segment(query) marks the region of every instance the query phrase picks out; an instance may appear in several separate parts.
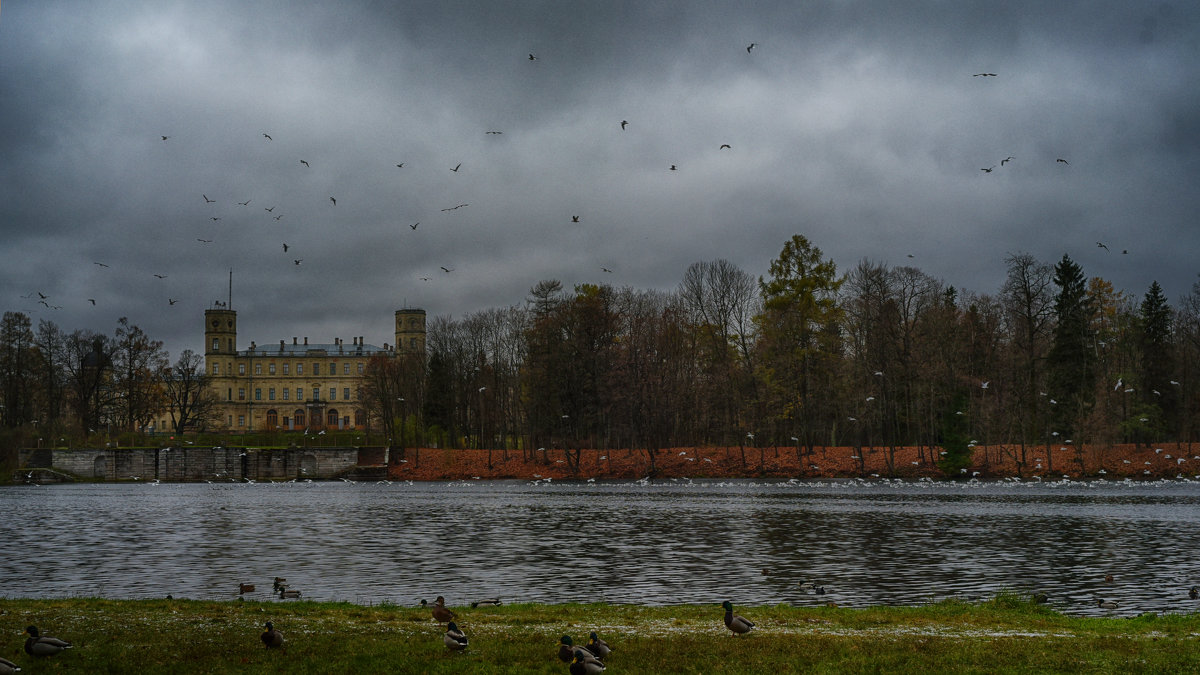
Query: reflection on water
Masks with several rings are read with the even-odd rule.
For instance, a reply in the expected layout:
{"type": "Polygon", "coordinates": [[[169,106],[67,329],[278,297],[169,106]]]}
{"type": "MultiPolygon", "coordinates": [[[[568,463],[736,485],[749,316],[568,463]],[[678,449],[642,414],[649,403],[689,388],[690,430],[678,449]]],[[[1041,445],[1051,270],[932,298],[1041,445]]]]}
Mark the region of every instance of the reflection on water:
{"type": "Polygon", "coordinates": [[[1005,590],[1046,592],[1056,608],[1074,614],[1135,614],[1145,611],[1191,611],[1200,607],[1186,593],[1200,578],[1189,542],[1200,520],[1200,483],[1189,481],[1028,484],[1016,483],[675,481],[567,483],[548,482],[161,484],[18,486],[0,489],[0,537],[6,553],[0,561],[0,597],[63,596],[233,598],[239,582],[255,583],[264,599],[273,576],[283,576],[308,599],[407,604],[441,594],[454,606],[492,595],[509,602],[717,603],[728,598],[740,605],[774,604],[911,605],[949,596],[980,598],[1005,590]],[[800,589],[805,580],[825,587],[825,596],[800,589]],[[1100,597],[1121,603],[1117,611],[1096,608],[1100,597]]]}

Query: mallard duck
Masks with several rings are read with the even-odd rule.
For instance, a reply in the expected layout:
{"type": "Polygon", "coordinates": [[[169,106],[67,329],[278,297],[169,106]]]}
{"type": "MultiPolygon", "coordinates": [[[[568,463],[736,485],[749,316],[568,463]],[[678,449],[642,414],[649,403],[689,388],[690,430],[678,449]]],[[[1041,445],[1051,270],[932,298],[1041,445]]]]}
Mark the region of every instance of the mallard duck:
{"type": "Polygon", "coordinates": [[[1195,600],[1200,598],[1200,588],[1194,586],[1190,588],[1188,595],[1190,599],[1195,600]]]}
{"type": "Polygon", "coordinates": [[[558,653],[558,658],[565,663],[571,663],[574,658],[574,651],[581,648],[573,644],[572,638],[568,635],[563,635],[560,639],[558,644],[559,648],[558,653]]]}
{"type": "Polygon", "coordinates": [[[476,608],[480,606],[498,606],[502,604],[500,598],[488,598],[475,601],[471,602],[471,607],[476,608]]]}
{"type": "Polygon", "coordinates": [[[14,663],[4,658],[0,658],[0,675],[9,675],[12,673],[16,673],[22,669],[14,663]]]}
{"type": "Polygon", "coordinates": [[[72,643],[52,637],[40,635],[37,626],[29,625],[25,631],[30,636],[25,640],[24,651],[31,656],[44,657],[52,656],[72,647],[72,643]]]}
{"type": "Polygon", "coordinates": [[[285,588],[281,588],[279,591],[279,597],[282,599],[299,599],[302,595],[301,591],[297,590],[293,590],[285,588]]]}
{"type": "Polygon", "coordinates": [[[255,584],[239,583],[239,595],[255,591],[255,584]]]}
{"type": "Polygon", "coordinates": [[[594,654],[597,658],[604,659],[613,651],[605,641],[598,637],[597,633],[594,631],[589,633],[589,641],[585,648],[594,654]]]}
{"type": "Polygon", "coordinates": [[[434,620],[440,623],[447,623],[457,618],[455,613],[445,607],[445,601],[443,596],[437,596],[435,603],[431,611],[432,616],[434,620]]]}
{"type": "Polygon", "coordinates": [[[279,577],[275,577],[273,584],[273,590],[277,592],[288,587],[286,578],[279,577]]]}
{"type": "Polygon", "coordinates": [[[283,646],[284,642],[284,638],[282,633],[274,628],[273,623],[269,621],[265,625],[265,629],[260,638],[266,648],[278,648],[283,646]]]}
{"type": "Polygon", "coordinates": [[[605,671],[605,665],[590,652],[584,649],[577,647],[574,651],[569,671],[573,675],[594,675],[605,671]]]}
{"type": "Polygon", "coordinates": [[[447,648],[455,651],[465,649],[468,645],[468,638],[458,627],[454,621],[448,622],[447,630],[443,637],[443,641],[447,648]]]}
{"type": "Polygon", "coordinates": [[[724,624],[736,635],[744,634],[749,632],[754,628],[755,624],[741,616],[733,614],[733,606],[731,602],[727,600],[722,605],[725,610],[724,619],[724,624]]]}
{"type": "Polygon", "coordinates": [[[1106,600],[1098,600],[1098,607],[1104,609],[1117,609],[1119,606],[1116,601],[1106,600]]]}

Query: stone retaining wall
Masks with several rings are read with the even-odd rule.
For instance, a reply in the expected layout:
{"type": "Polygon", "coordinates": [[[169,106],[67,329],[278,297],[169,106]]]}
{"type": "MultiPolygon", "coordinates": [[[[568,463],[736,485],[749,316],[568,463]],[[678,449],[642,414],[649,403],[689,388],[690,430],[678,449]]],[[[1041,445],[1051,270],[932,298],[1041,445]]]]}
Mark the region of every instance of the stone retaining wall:
{"type": "Polygon", "coordinates": [[[265,449],[234,447],[184,447],[148,448],[21,450],[21,467],[42,467],[70,473],[81,478],[107,481],[122,480],[204,481],[245,480],[332,479],[350,471],[360,464],[360,450],[373,460],[379,449],[357,448],[283,448],[265,449]]]}

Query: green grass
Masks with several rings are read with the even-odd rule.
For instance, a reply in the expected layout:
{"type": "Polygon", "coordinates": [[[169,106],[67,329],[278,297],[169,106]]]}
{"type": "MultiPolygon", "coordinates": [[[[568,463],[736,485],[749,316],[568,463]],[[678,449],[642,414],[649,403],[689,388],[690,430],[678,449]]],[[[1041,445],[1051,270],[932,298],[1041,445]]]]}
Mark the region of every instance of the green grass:
{"type": "Polygon", "coordinates": [[[568,667],[556,658],[558,637],[568,633],[580,645],[594,629],[615,649],[606,662],[611,673],[768,673],[789,672],[868,673],[1200,672],[1200,614],[1145,616],[1133,619],[1069,617],[1010,594],[982,603],[948,601],[921,607],[834,608],[734,607],[758,625],[748,636],[734,637],[724,628],[719,604],[662,607],[592,604],[545,605],[521,604],[483,608],[455,607],[459,625],[472,641],[466,652],[451,655],[441,642],[443,628],[433,622],[427,610],[409,607],[300,602],[218,602],[178,600],[0,599],[0,654],[29,672],[144,673],[566,673],[568,667]],[[75,649],[37,662],[23,652],[21,631],[29,624],[74,643],[75,649]],[[284,651],[266,651],[257,638],[268,619],[286,636],[284,651]]]}

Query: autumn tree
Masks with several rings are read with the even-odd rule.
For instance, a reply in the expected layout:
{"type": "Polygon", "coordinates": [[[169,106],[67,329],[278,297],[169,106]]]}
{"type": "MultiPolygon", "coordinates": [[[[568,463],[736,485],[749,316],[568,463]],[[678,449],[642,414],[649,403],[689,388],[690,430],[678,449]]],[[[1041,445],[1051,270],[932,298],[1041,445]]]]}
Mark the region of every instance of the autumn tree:
{"type": "Polygon", "coordinates": [[[161,378],[169,363],[161,341],[151,339],[140,327],[130,324],[126,317],[120,317],[116,331],[112,354],[113,376],[112,386],[115,394],[115,406],[113,412],[117,426],[122,429],[141,431],[162,407],[164,396],[161,378]]]}
{"type": "Polygon", "coordinates": [[[216,395],[210,385],[210,378],[205,369],[203,356],[185,348],[173,365],[165,369],[160,378],[165,393],[166,405],[176,434],[181,435],[189,428],[195,428],[202,431],[216,416],[218,403],[216,395]]]}

